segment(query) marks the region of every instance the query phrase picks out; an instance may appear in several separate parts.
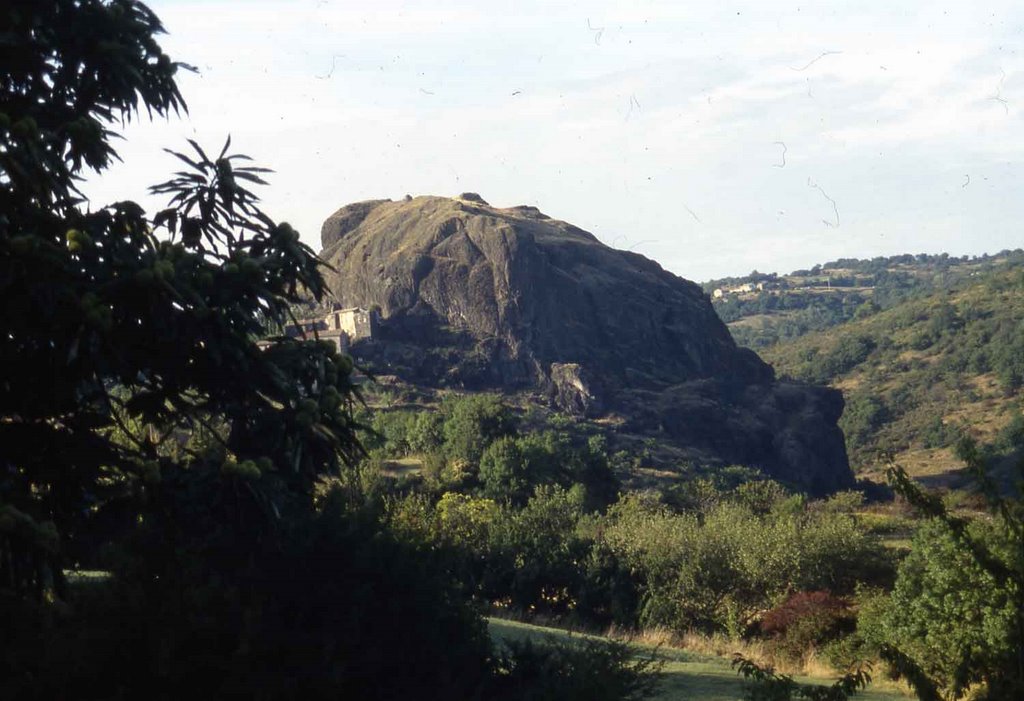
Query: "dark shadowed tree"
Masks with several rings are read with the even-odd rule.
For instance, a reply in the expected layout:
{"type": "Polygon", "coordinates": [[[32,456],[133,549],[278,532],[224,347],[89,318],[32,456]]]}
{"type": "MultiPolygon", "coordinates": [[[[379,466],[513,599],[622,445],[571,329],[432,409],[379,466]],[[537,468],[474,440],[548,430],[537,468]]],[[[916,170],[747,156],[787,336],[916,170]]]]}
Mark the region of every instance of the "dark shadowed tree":
{"type": "Polygon", "coordinates": [[[5,4],[0,29],[0,288],[2,390],[0,394],[0,503],[3,508],[0,587],[40,600],[49,587],[60,593],[65,556],[86,557],[78,542],[106,518],[132,519],[133,504],[164,479],[182,474],[214,481],[236,507],[280,515],[286,495],[309,495],[319,474],[332,473],[357,450],[348,408],[352,394],[349,362],[323,344],[277,339],[264,351],[255,343],[268,321],[281,323],[300,294],[319,298],[325,293],[316,258],[287,224],[278,224],[263,213],[248,185],[261,182],[259,172],[238,155],[207,156],[194,142],[190,155],[176,154],[186,168],[152,191],[170,196],[170,207],[150,217],[133,201],[97,207],[85,201],[77,187],[84,170],[103,171],[115,157],[110,126],[146,113],[164,115],[185,109],[173,77],[181,65],[170,60],[155,42],[163,27],[143,4],[124,0],[33,0],[5,4]],[[206,445],[193,439],[203,431],[206,445]]]}

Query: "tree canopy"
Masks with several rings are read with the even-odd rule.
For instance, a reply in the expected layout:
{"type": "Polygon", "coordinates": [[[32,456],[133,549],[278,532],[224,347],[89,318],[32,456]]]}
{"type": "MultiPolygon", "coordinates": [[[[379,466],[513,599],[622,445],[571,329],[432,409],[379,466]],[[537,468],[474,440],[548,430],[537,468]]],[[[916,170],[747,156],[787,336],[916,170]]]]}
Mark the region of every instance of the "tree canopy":
{"type": "Polygon", "coordinates": [[[267,322],[285,322],[290,305],[307,295],[320,299],[325,292],[316,257],[292,228],[265,215],[249,186],[262,183],[262,169],[247,165],[247,157],[228,153],[230,142],[213,158],[193,141],[190,154],[177,154],[185,169],[151,191],[169,196],[169,207],[149,217],[137,203],[125,201],[94,208],[77,189],[84,170],[103,171],[116,157],[111,126],[147,114],[166,115],[186,108],[173,78],[182,65],[168,59],[155,40],[163,30],[156,16],[140,2],[59,1],[13,3],[6,8],[0,59],[0,307],[5,322],[0,341],[3,391],[0,395],[0,441],[4,446],[0,496],[7,518],[0,581],[39,598],[48,582],[60,583],[61,555],[75,554],[75,542],[116,506],[122,518],[130,516],[130,500],[173,475],[217,474],[266,513],[280,515],[285,486],[293,494],[310,494],[316,476],[333,471],[357,450],[349,414],[351,365],[327,345],[279,338],[264,351],[255,343],[267,322]]]}

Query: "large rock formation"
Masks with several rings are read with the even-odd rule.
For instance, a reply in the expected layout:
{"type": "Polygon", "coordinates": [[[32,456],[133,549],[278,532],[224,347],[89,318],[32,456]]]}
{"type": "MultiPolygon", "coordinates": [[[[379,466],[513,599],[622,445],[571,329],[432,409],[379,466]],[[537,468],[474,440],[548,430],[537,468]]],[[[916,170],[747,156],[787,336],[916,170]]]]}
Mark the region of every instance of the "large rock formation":
{"type": "Polygon", "coordinates": [[[700,461],[753,464],[778,477],[821,493],[853,483],[837,423],[843,399],[833,390],[776,383],[771,368],[749,350],[738,348],[699,287],[662,269],[658,264],[638,254],[612,249],[581,229],[546,216],[533,207],[494,208],[471,192],[458,198],[422,197],[396,202],[377,200],[348,205],[327,219],[322,228],[323,259],[333,268],[326,273],[329,286],[342,305],[378,308],[381,314],[381,339],[372,350],[373,361],[412,382],[473,388],[539,389],[565,410],[592,414],[615,408],[639,431],[653,431],[685,447],[700,461]]]}

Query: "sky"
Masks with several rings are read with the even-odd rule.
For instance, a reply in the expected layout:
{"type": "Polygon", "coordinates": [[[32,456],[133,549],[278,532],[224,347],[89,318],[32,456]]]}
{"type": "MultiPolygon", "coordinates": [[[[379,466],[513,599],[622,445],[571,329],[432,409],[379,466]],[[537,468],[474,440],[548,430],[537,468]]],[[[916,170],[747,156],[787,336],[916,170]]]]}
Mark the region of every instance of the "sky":
{"type": "Polygon", "coordinates": [[[132,198],[154,207],[163,203],[146,196],[146,186],[165,180],[177,164],[162,148],[184,149],[188,137],[217,152],[230,133],[234,149],[275,170],[260,193],[266,213],[293,224],[316,250],[322,221],[346,203],[368,199],[477,192],[494,206],[534,205],[550,216],[581,226],[609,245],[642,253],[676,274],[699,281],[753,271],[784,273],[838,258],[925,252],[973,255],[1021,246],[1024,172],[1024,4],[1009,2],[690,2],[595,2],[331,0],[149,0],[169,32],[160,42],[173,59],[195,65],[197,73],[180,73],[179,85],[190,109],[187,116],[128,124],[117,147],[123,162],[85,184],[94,204],[132,198]]]}

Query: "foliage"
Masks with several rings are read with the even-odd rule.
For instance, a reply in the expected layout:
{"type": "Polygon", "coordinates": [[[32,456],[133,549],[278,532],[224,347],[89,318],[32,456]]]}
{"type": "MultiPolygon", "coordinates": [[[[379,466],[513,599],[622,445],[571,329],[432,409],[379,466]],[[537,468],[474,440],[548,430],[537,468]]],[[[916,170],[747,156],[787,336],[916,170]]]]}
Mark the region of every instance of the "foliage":
{"type": "Polygon", "coordinates": [[[664,626],[681,631],[695,628],[740,634],[766,609],[793,591],[825,588],[839,592],[852,591],[857,577],[885,579],[886,557],[849,515],[818,507],[794,506],[790,500],[780,500],[772,512],[760,515],[737,503],[722,503],[711,508],[705,515],[673,514],[659,504],[628,497],[611,509],[603,538],[630,567],[641,574],[643,598],[641,621],[648,625],[664,626]]]}
{"type": "Polygon", "coordinates": [[[597,701],[618,699],[637,700],[652,697],[663,665],[655,656],[638,656],[626,643],[586,638],[564,641],[551,638],[537,644],[531,640],[506,642],[507,650],[499,659],[499,690],[494,699],[520,699],[532,701],[597,701]]]}
{"type": "Polygon", "coordinates": [[[499,396],[486,394],[447,397],[439,409],[364,411],[356,417],[369,427],[360,435],[372,458],[397,459],[415,456],[424,462],[426,487],[439,495],[454,491],[479,494],[498,502],[523,506],[537,488],[544,485],[558,485],[567,489],[579,484],[586,488],[586,510],[602,509],[616,498],[620,485],[609,463],[603,437],[576,430],[557,416],[532,421],[529,428],[499,396]]]}
{"type": "MultiPolygon", "coordinates": [[[[850,513],[860,502],[845,493],[825,502],[811,502],[785,493],[769,480],[752,483],[744,482],[708,497],[701,511],[679,513],[649,494],[625,494],[604,513],[588,510],[583,486],[539,485],[523,505],[469,494],[447,493],[435,501],[425,494],[412,494],[391,500],[387,508],[392,526],[410,538],[433,546],[436,553],[476,597],[489,604],[524,612],[566,616],[583,624],[667,628],[681,633],[694,629],[739,635],[749,631],[762,614],[794,592],[825,589],[850,594],[862,579],[883,585],[891,580],[892,560],[850,513]]],[[[834,632],[831,628],[820,636],[822,643],[834,632]]]]}
{"type": "Polygon", "coordinates": [[[479,476],[484,493],[494,498],[521,502],[527,494],[530,483],[528,471],[529,466],[517,440],[511,437],[503,437],[493,442],[484,451],[480,459],[479,476]]]}
{"type": "Polygon", "coordinates": [[[411,445],[414,440],[423,440],[421,436],[416,433],[418,414],[407,411],[378,411],[371,413],[366,411],[364,420],[369,428],[362,437],[363,443],[367,450],[373,454],[388,457],[400,457],[411,453],[411,445]]]}
{"type": "Polygon", "coordinates": [[[490,499],[475,498],[454,492],[444,494],[435,506],[437,521],[435,533],[442,541],[455,546],[480,551],[489,545],[489,529],[499,516],[499,506],[490,499]]]}
{"type": "Polygon", "coordinates": [[[990,522],[969,521],[949,513],[941,500],[917,487],[898,466],[891,466],[889,476],[895,490],[932,521],[918,532],[912,553],[901,566],[894,591],[876,632],[884,658],[916,687],[921,698],[936,698],[939,690],[953,698],[961,698],[971,685],[981,685],[987,698],[1012,698],[1024,695],[1024,516],[1021,499],[1004,496],[989,476],[984,455],[971,441],[964,441],[958,451],[983,489],[994,516],[990,522]]]}
{"type": "Polygon", "coordinates": [[[498,524],[494,532],[496,562],[505,564],[503,568],[493,570],[487,584],[493,595],[507,594],[515,603],[528,610],[541,610],[561,614],[569,612],[574,606],[577,592],[582,584],[580,563],[586,556],[588,544],[576,531],[584,512],[584,491],[578,487],[567,489],[556,486],[541,486],[521,510],[508,512],[508,516],[498,524]]]}
{"type": "MultiPolygon", "coordinates": [[[[810,333],[825,331],[853,320],[859,320],[915,299],[962,284],[971,277],[986,274],[1001,267],[1018,267],[1024,260],[1024,251],[1018,249],[1013,251],[1005,250],[993,255],[954,258],[947,255],[907,254],[866,260],[842,259],[783,275],[753,272],[748,276],[709,281],[703,285],[709,293],[717,288],[735,288],[745,283],[766,283],[766,290],[740,294],[730,294],[711,300],[723,321],[731,324],[731,330],[738,343],[756,349],[764,349],[789,342],[810,333]]],[[[927,332],[914,336],[923,345],[931,342],[927,332]]]]}
{"type": "Polygon", "coordinates": [[[444,421],[442,430],[445,454],[451,460],[461,461],[472,464],[478,464],[485,448],[489,443],[503,436],[509,435],[514,430],[514,419],[509,409],[497,395],[481,394],[449,399],[442,407],[444,421]]]}
{"type": "Polygon", "coordinates": [[[443,446],[443,419],[440,414],[432,412],[419,412],[408,428],[407,440],[410,452],[423,454],[437,451],[443,446]]]}
{"type": "Polygon", "coordinates": [[[752,298],[729,297],[714,301],[715,310],[726,323],[757,316],[760,323],[737,325],[731,331],[739,344],[758,349],[799,337],[810,332],[826,329],[865,314],[864,310],[871,303],[862,292],[850,292],[822,294],[815,291],[785,290],[755,293],[752,298]]]}
{"type": "MultiPolygon", "coordinates": [[[[110,122],[135,117],[140,107],[162,116],[185,109],[184,103],[173,78],[182,64],[171,61],[154,39],[164,31],[158,18],[141,3],[92,0],[56,2],[11,1],[4,10],[5,38],[2,49],[2,116],[0,120],[4,147],[0,152],[0,168],[4,173],[0,193],[8,219],[8,236],[36,233],[29,223],[45,230],[59,224],[76,199],[75,183],[83,166],[100,171],[118,156],[109,142],[114,134],[107,129],[110,122]]],[[[41,237],[22,244],[32,248],[54,242],[53,238],[41,237]]]]}
{"type": "Polygon", "coordinates": [[[421,698],[424,687],[440,698],[477,698],[492,680],[489,641],[482,622],[427,553],[393,538],[372,520],[344,510],[339,493],[331,494],[323,513],[300,515],[271,539],[261,529],[258,511],[241,509],[236,521],[223,521],[214,502],[231,498],[231,489],[196,489],[194,482],[175,480],[175,486],[166,485],[139,527],[119,549],[112,578],[76,596],[73,607],[31,627],[34,636],[20,635],[0,641],[4,659],[18,662],[0,675],[0,694],[5,698],[184,698],[327,699],[346,697],[365,699],[421,698]]]}
{"type": "Polygon", "coordinates": [[[775,504],[791,495],[788,489],[779,483],[766,478],[763,473],[755,469],[741,466],[728,466],[723,468],[705,469],[688,469],[681,479],[667,489],[663,495],[665,503],[678,512],[705,512],[715,505],[725,502],[740,503],[761,514],[771,511],[775,504]]]}
{"type": "MultiPolygon", "coordinates": [[[[955,697],[970,683],[980,681],[979,673],[1004,663],[1014,621],[1013,598],[1008,592],[999,588],[991,576],[978,566],[970,554],[959,547],[957,541],[943,524],[933,521],[920,528],[915,537],[910,554],[901,564],[885,621],[887,641],[917,661],[920,667],[943,688],[952,690],[955,697]]],[[[977,526],[970,529],[971,536],[980,540],[990,540],[995,534],[977,526]]]]}
{"type": "Polygon", "coordinates": [[[861,393],[851,395],[847,402],[842,416],[840,420],[840,426],[849,445],[858,446],[868,443],[877,430],[886,423],[889,417],[888,409],[882,400],[875,396],[861,393]]]}
{"type": "Polygon", "coordinates": [[[619,485],[611,471],[601,443],[589,442],[581,446],[566,432],[548,430],[519,436],[502,438],[489,445],[481,457],[479,475],[484,493],[494,498],[507,500],[521,505],[539,485],[554,484],[567,487],[577,484],[585,486],[589,508],[602,508],[615,499],[619,485]]]}

